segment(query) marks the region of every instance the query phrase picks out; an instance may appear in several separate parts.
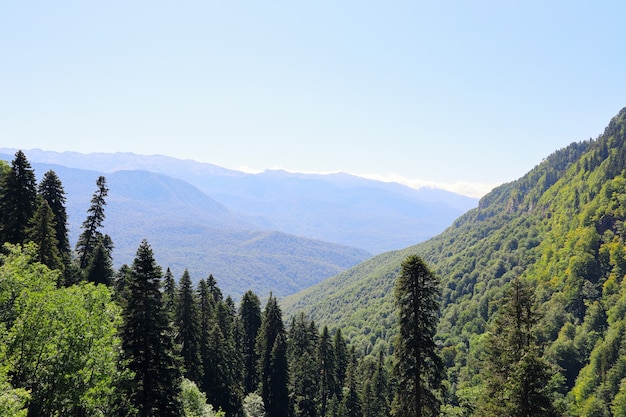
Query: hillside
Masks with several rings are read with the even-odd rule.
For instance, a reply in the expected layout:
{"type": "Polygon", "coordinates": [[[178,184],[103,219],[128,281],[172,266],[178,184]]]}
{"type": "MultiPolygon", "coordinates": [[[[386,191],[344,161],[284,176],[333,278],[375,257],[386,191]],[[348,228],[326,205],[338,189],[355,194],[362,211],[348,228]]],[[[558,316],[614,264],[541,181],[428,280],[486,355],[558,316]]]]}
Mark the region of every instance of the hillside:
{"type": "MultiPolygon", "coordinates": [[[[252,174],[226,169],[210,164],[155,155],[147,156],[125,153],[105,154],[83,154],[72,152],[61,153],[29,149],[26,153],[32,162],[49,163],[75,168],[111,173],[122,170],[139,170],[153,172],[184,180],[231,210],[241,214],[249,223],[253,223],[258,227],[364,249],[375,254],[408,246],[425,240],[441,232],[459,216],[477,205],[478,200],[442,190],[424,188],[417,190],[398,184],[370,180],[347,174],[298,174],[277,170],[270,170],[257,174],[252,174]]],[[[15,150],[4,150],[12,156],[15,150]]]]}
{"type": "Polygon", "coordinates": [[[304,309],[319,325],[327,324],[345,329],[356,346],[366,352],[387,348],[392,336],[393,311],[392,288],[401,261],[410,253],[417,253],[430,264],[442,282],[442,309],[438,337],[448,371],[450,403],[461,409],[471,403],[474,388],[480,389],[481,353],[485,343],[483,338],[508,282],[516,276],[532,283],[541,320],[537,327],[537,335],[544,346],[543,354],[562,375],[553,382],[559,386],[560,401],[571,415],[611,415],[626,398],[626,345],[622,342],[626,333],[626,230],[626,109],[622,109],[597,139],[573,144],[552,154],[519,180],[500,186],[480,200],[479,206],[462,216],[441,234],[425,242],[401,251],[382,254],[298,294],[284,299],[282,304],[288,315],[304,309]]]}
{"type": "MultiPolygon", "coordinates": [[[[111,174],[40,163],[31,163],[39,179],[46,171],[53,169],[62,181],[66,194],[70,243],[74,245],[80,232],[80,227],[86,216],[98,176],[105,175],[109,189],[103,233],[111,235],[115,246],[113,256],[116,267],[131,263],[141,240],[146,238],[154,249],[158,261],[164,268],[169,266],[178,279],[187,267],[194,282],[213,274],[226,294],[237,298],[250,288],[264,297],[271,291],[281,296],[297,292],[362,261],[372,256],[364,250],[259,228],[184,181],[159,174],[143,171],[119,171],[111,174]]],[[[0,159],[11,160],[11,155],[0,155],[0,159]]]]}

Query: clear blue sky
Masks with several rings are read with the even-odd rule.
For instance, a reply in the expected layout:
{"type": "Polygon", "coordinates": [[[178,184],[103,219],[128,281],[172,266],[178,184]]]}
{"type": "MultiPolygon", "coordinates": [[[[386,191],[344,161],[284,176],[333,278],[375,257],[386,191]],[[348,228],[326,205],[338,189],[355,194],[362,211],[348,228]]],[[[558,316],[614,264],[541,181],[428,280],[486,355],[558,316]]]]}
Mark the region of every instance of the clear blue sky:
{"type": "Polygon", "coordinates": [[[87,152],[130,152],[188,158],[236,169],[282,168],[302,172],[336,172],[404,179],[414,184],[433,183],[480,195],[490,185],[517,179],[554,151],[576,141],[597,137],[615,114],[626,105],[626,1],[283,1],[0,1],[0,147],[87,152]],[[478,187],[453,188],[459,182],[483,185],[478,187]]]}

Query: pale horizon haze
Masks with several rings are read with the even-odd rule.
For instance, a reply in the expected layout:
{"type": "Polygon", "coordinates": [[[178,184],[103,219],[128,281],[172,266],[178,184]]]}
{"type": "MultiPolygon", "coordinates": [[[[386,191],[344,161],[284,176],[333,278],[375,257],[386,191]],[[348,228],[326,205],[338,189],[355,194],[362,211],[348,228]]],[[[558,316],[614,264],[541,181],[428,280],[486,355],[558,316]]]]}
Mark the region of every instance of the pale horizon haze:
{"type": "Polygon", "coordinates": [[[434,186],[478,198],[498,184],[519,178],[557,149],[600,135],[613,116],[626,106],[625,1],[539,1],[515,2],[475,1],[321,1],[317,2],[255,1],[207,1],[57,2],[0,0],[0,147],[56,151],[158,154],[254,172],[279,168],[294,172],[341,172],[414,186],[434,186]]]}

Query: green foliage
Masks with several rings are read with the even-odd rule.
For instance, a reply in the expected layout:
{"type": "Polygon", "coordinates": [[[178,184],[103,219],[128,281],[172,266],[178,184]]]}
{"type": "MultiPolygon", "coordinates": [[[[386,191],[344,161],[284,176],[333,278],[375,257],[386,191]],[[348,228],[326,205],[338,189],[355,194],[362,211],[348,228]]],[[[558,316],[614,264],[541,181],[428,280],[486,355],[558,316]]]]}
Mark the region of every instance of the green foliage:
{"type": "Polygon", "coordinates": [[[246,395],[243,401],[243,411],[245,417],[265,417],[265,408],[261,396],[256,393],[250,393],[246,395]]]}
{"type": "Polygon", "coordinates": [[[342,329],[352,345],[366,354],[389,350],[394,337],[392,284],[398,274],[402,260],[413,253],[421,256],[441,279],[441,313],[436,336],[447,371],[445,410],[450,415],[471,413],[483,388],[479,377],[484,367],[485,336],[503,299],[503,289],[515,276],[530,283],[537,301],[536,337],[540,347],[534,357],[551,364],[550,384],[554,384],[553,403],[571,415],[591,415],[598,410],[605,414],[609,413],[622,379],[621,347],[616,345],[626,307],[624,281],[626,270],[626,112],[624,108],[610,123],[603,134],[596,139],[573,144],[552,154],[519,180],[497,187],[480,201],[478,207],[462,216],[440,235],[426,242],[404,250],[382,254],[318,285],[284,300],[282,304],[288,317],[302,310],[319,324],[342,329]]]}
{"type": "Polygon", "coordinates": [[[212,406],[207,403],[206,395],[200,391],[195,383],[186,378],[183,378],[181,384],[181,400],[183,411],[183,417],[225,417],[225,413],[221,411],[215,412],[212,406]]]}
{"type": "Polygon", "coordinates": [[[7,367],[14,387],[24,388],[30,391],[30,412],[40,415],[59,416],[80,413],[87,416],[107,413],[109,405],[108,400],[112,392],[112,379],[116,374],[116,361],[118,348],[117,327],[121,321],[118,307],[111,300],[111,294],[107,288],[88,284],[66,288],[57,288],[58,273],[51,271],[41,264],[34,262],[35,247],[31,244],[24,248],[7,246],[8,253],[0,268],[0,306],[6,331],[3,335],[3,348],[0,363],[1,367],[7,367]]]}

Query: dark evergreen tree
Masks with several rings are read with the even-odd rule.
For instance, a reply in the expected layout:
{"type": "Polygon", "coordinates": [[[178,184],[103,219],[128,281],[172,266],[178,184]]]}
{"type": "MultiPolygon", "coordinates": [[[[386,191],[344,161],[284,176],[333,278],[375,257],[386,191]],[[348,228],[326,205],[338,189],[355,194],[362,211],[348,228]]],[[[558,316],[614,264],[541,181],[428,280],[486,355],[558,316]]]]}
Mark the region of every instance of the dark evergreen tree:
{"type": "Polygon", "coordinates": [[[349,356],[347,345],[342,335],[341,329],[337,329],[333,337],[333,347],[335,362],[335,368],[336,388],[337,386],[336,394],[339,399],[343,396],[341,387],[343,387],[346,379],[346,375],[348,366],[349,356]]]}
{"type": "Polygon", "coordinates": [[[198,285],[198,292],[200,311],[200,352],[202,367],[202,378],[199,385],[202,391],[206,393],[210,404],[213,404],[210,398],[211,394],[211,387],[213,384],[212,380],[214,372],[212,367],[213,361],[212,355],[213,349],[211,343],[213,339],[213,335],[215,323],[215,303],[209,291],[206,280],[202,279],[198,285]]]}
{"type": "Polygon", "coordinates": [[[216,323],[222,331],[224,337],[223,346],[226,355],[225,360],[221,371],[226,374],[221,378],[228,383],[228,389],[227,396],[224,397],[225,405],[221,408],[229,415],[238,415],[241,411],[241,407],[243,396],[243,363],[241,351],[241,344],[239,340],[241,336],[241,330],[236,315],[236,310],[232,299],[229,295],[226,300],[217,303],[216,308],[216,323]]]}
{"type": "Polygon", "coordinates": [[[201,379],[202,369],[200,351],[200,341],[201,333],[199,303],[192,285],[191,276],[186,268],[180,280],[178,295],[175,309],[176,327],[177,332],[176,341],[180,348],[180,355],[182,359],[184,368],[184,376],[194,382],[200,383],[201,379]]]}
{"type": "Polygon", "coordinates": [[[176,306],[177,300],[178,287],[174,276],[169,267],[168,267],[164,275],[163,282],[163,299],[166,312],[172,317],[172,320],[174,320],[176,306]]]}
{"type": "Polygon", "coordinates": [[[128,296],[123,315],[124,321],[121,332],[124,366],[134,373],[134,379],[128,389],[127,396],[141,417],[164,416],[182,416],[182,410],[179,395],[180,391],[181,375],[174,349],[172,330],[162,303],[161,284],[161,270],[154,260],[152,249],[144,239],[139,247],[132,265],[130,280],[128,284],[128,296]]]}
{"type": "Polygon", "coordinates": [[[113,261],[111,252],[112,244],[110,237],[108,235],[104,235],[99,240],[95,247],[85,271],[85,277],[88,282],[92,282],[95,284],[111,285],[112,283],[115,272],[113,268],[113,261]]]}
{"type": "Polygon", "coordinates": [[[544,416],[548,417],[557,415],[552,404],[549,380],[552,375],[549,364],[540,356],[539,345],[533,330],[539,319],[534,308],[534,298],[533,289],[516,277],[511,283],[501,307],[495,317],[487,346],[487,355],[481,376],[483,380],[482,398],[479,404],[479,412],[484,416],[508,415],[513,417],[544,416]]]}
{"type": "Polygon", "coordinates": [[[372,376],[370,384],[371,390],[371,396],[369,400],[369,410],[363,414],[371,417],[389,415],[390,411],[389,400],[389,375],[384,360],[383,352],[380,350],[376,365],[376,369],[372,376]]]}
{"type": "Polygon", "coordinates": [[[24,242],[26,238],[29,222],[35,213],[37,206],[36,198],[37,194],[36,185],[36,180],[34,172],[24,153],[20,150],[15,154],[15,158],[12,162],[10,171],[6,173],[2,176],[2,184],[0,184],[0,242],[7,242],[15,244],[24,242]]]}
{"type": "Polygon", "coordinates": [[[333,399],[340,400],[337,394],[340,389],[337,382],[336,373],[336,360],[330,334],[326,325],[322,330],[319,340],[317,354],[319,382],[318,394],[319,408],[319,415],[323,417],[327,416],[327,410],[329,401],[333,399]]]}
{"type": "Polygon", "coordinates": [[[256,391],[259,383],[257,368],[259,357],[256,350],[256,340],[261,324],[261,310],[259,297],[250,290],[243,295],[239,310],[239,318],[242,325],[242,348],[244,368],[244,374],[243,391],[245,395],[256,391]]]}
{"type": "Polygon", "coordinates": [[[357,390],[356,374],[355,364],[351,361],[347,370],[346,390],[346,394],[343,399],[342,404],[342,411],[341,415],[345,417],[363,417],[362,403],[357,390]]]}
{"type": "Polygon", "coordinates": [[[63,271],[64,267],[64,263],[58,248],[58,242],[56,238],[55,217],[47,201],[38,196],[38,208],[34,215],[31,219],[27,231],[27,239],[37,244],[37,253],[36,260],[52,269],[63,271]]]}
{"type": "Polygon", "coordinates": [[[228,356],[228,340],[223,333],[218,324],[214,322],[208,338],[208,353],[205,359],[204,368],[203,386],[206,387],[207,402],[212,405],[217,409],[220,408],[225,411],[230,408],[230,388],[234,382],[230,379],[231,373],[229,369],[230,360],[228,356]]]}
{"type": "Polygon", "coordinates": [[[126,302],[128,298],[129,284],[131,280],[132,273],[131,269],[127,264],[123,264],[115,274],[113,281],[113,292],[114,298],[119,305],[125,310],[126,302]]]}
{"type": "Polygon", "coordinates": [[[284,333],[279,333],[276,338],[271,352],[267,378],[267,399],[265,403],[267,417],[289,417],[290,413],[289,390],[288,392],[289,378],[287,355],[287,347],[284,333]]]}
{"type": "Polygon", "coordinates": [[[65,192],[62,184],[55,171],[49,170],[44,175],[38,186],[38,193],[48,204],[53,212],[56,224],[56,236],[58,243],[58,251],[65,260],[69,260],[71,249],[69,241],[67,223],[67,214],[65,205],[66,201],[65,192]]]}
{"type": "Polygon", "coordinates": [[[293,318],[289,331],[288,355],[290,374],[290,396],[294,417],[317,417],[317,403],[316,399],[319,382],[317,378],[317,362],[316,358],[317,338],[317,330],[313,322],[309,322],[303,312],[293,318]]]}
{"type": "Polygon", "coordinates": [[[103,236],[100,230],[103,224],[105,217],[104,209],[106,204],[106,198],[108,194],[108,188],[106,184],[106,177],[100,176],[96,182],[98,189],[92,196],[91,203],[86,220],[83,222],[82,227],[83,230],[78,239],[76,246],[76,250],[80,269],[85,270],[89,263],[92,254],[97,244],[103,236]]]}
{"type": "Polygon", "coordinates": [[[216,303],[223,300],[223,295],[219,287],[218,287],[216,279],[214,278],[212,274],[210,274],[206,281],[206,283],[208,290],[212,297],[214,302],[216,303]]]}
{"type": "MultiPolygon", "coordinates": [[[[284,325],[282,319],[282,312],[275,297],[270,292],[270,295],[263,313],[262,322],[257,339],[257,350],[259,354],[259,370],[261,393],[262,398],[267,411],[271,400],[276,404],[277,398],[281,398],[281,394],[272,391],[278,389],[282,390],[283,388],[277,384],[278,380],[283,381],[287,381],[287,376],[282,377],[276,373],[276,370],[272,369],[272,352],[277,344],[276,342],[279,337],[284,339],[285,333],[284,325]],[[271,376],[274,380],[269,380],[271,376]]],[[[267,417],[274,417],[275,415],[270,415],[268,410],[267,417]]]]}
{"type": "Polygon", "coordinates": [[[443,365],[438,353],[434,338],[438,321],[440,288],[438,279],[431,272],[421,258],[412,254],[402,262],[401,271],[394,289],[399,325],[399,333],[395,343],[395,373],[400,389],[397,390],[392,414],[399,417],[439,416],[440,401],[439,396],[440,385],[443,375],[443,365]]]}

